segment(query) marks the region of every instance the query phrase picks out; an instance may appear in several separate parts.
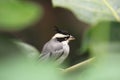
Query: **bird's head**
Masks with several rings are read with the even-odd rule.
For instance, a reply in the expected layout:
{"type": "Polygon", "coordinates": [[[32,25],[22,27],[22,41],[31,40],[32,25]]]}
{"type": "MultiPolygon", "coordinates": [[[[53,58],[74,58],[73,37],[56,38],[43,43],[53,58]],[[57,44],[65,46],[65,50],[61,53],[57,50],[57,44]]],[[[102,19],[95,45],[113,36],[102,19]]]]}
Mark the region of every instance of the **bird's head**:
{"type": "Polygon", "coordinates": [[[68,42],[75,39],[72,35],[67,32],[68,31],[61,30],[57,27],[55,27],[56,34],[52,37],[52,39],[56,39],[60,42],[67,41],[68,42]]]}

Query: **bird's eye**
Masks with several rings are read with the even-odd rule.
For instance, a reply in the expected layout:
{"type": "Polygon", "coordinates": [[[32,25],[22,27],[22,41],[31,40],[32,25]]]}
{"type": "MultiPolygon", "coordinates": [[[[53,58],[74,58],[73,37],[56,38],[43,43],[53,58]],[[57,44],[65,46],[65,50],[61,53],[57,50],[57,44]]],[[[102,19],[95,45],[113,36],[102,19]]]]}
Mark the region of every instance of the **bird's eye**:
{"type": "Polygon", "coordinates": [[[64,38],[66,39],[64,40],[66,40],[70,37],[68,36],[64,38]]]}
{"type": "Polygon", "coordinates": [[[66,36],[65,40],[69,39],[67,38],[66,36]]]}

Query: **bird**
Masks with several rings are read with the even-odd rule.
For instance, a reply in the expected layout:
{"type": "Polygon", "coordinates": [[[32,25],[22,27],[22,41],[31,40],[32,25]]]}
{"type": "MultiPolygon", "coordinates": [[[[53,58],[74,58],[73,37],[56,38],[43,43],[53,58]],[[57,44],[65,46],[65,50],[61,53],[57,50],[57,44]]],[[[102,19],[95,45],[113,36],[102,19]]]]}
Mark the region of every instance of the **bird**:
{"type": "Polygon", "coordinates": [[[72,35],[67,32],[67,31],[59,29],[56,25],[55,28],[56,33],[48,42],[47,41],[43,47],[43,49],[42,49],[40,57],[39,56],[40,61],[47,61],[51,60],[57,63],[58,64],[62,64],[60,63],[64,62],[64,60],[68,57],[70,50],[69,41],[70,43],[70,41],[75,39],[72,35]]]}

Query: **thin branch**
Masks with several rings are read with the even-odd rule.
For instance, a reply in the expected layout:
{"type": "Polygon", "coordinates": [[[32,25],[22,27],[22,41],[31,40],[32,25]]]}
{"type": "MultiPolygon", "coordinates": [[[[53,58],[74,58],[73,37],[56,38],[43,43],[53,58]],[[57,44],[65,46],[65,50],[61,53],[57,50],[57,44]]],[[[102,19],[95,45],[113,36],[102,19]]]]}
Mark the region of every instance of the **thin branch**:
{"type": "Polygon", "coordinates": [[[69,73],[77,70],[84,66],[89,64],[90,62],[91,64],[91,60],[92,62],[94,58],[91,58],[87,60],[79,63],[75,65],[63,70],[63,73],[69,73]]]}

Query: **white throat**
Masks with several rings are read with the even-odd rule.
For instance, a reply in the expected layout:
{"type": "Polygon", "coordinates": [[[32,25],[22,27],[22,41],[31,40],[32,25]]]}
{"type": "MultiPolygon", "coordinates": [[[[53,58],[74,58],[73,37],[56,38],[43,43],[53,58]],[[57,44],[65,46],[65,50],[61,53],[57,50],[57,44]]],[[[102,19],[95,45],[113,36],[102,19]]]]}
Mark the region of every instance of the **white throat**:
{"type": "Polygon", "coordinates": [[[63,46],[64,45],[68,45],[69,41],[69,40],[65,41],[62,41],[63,46]]]}

